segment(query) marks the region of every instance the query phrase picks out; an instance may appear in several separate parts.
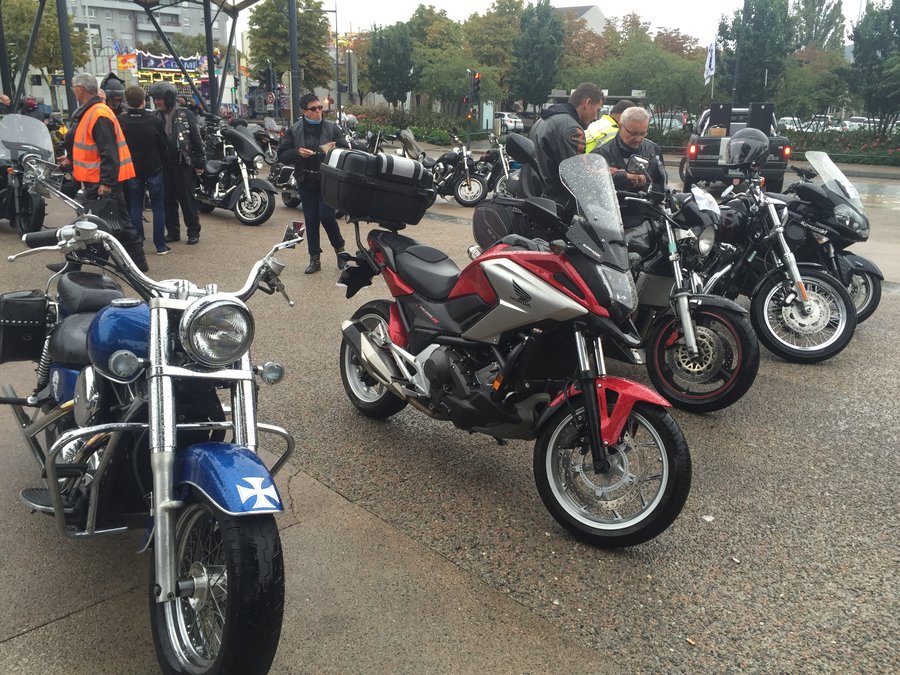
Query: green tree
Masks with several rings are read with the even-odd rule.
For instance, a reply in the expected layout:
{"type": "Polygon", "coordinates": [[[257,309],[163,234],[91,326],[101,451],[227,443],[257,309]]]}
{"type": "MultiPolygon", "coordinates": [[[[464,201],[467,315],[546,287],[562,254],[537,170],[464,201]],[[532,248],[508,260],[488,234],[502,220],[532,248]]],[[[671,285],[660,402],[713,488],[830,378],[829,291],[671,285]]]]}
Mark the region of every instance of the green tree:
{"type": "Polygon", "coordinates": [[[368,64],[369,64],[372,36],[372,32],[366,32],[358,35],[353,39],[351,46],[353,53],[353,59],[356,65],[357,75],[357,89],[358,99],[361,103],[366,95],[374,90],[369,74],[368,64]]]}
{"type": "Polygon", "coordinates": [[[403,102],[414,84],[413,71],[413,51],[409,28],[403,23],[398,23],[391,26],[379,29],[373,34],[368,63],[369,76],[375,91],[380,92],[395,108],[398,102],[403,102]]]}
{"type": "Polygon", "coordinates": [[[513,93],[525,103],[542,104],[547,101],[557,76],[562,54],[564,38],[563,22],[550,5],[548,0],[538,0],[537,4],[526,7],[522,13],[520,34],[516,48],[516,57],[511,76],[513,93]]]}
{"type": "Polygon", "coordinates": [[[791,14],[796,32],[796,38],[798,45],[802,48],[827,51],[840,50],[844,43],[845,24],[841,0],[795,0],[791,10],[791,14]]]}
{"type": "Polygon", "coordinates": [[[509,78],[512,71],[516,42],[520,33],[520,25],[523,8],[523,0],[495,0],[490,10],[483,15],[474,14],[463,24],[467,50],[472,56],[478,68],[485,71],[489,69],[496,75],[497,93],[497,100],[507,101],[510,96],[509,78]]]}
{"type": "Polygon", "coordinates": [[[425,27],[425,40],[414,44],[413,53],[413,67],[415,75],[415,90],[417,94],[426,94],[432,99],[440,102],[443,112],[451,112],[466,92],[468,87],[467,70],[473,65],[472,58],[464,52],[462,26],[442,13],[434,17],[431,24],[425,27]]]}
{"type": "MultiPolygon", "coordinates": [[[[276,77],[290,68],[289,19],[286,0],[264,0],[251,9],[248,34],[251,72],[257,77],[262,77],[271,61],[276,77]]],[[[327,18],[322,11],[321,0],[298,0],[297,33],[298,37],[297,50],[303,74],[301,87],[308,90],[327,84],[333,76],[334,65],[325,46],[329,39],[330,30],[327,18]]]]}
{"type": "Polygon", "coordinates": [[[817,113],[823,113],[833,106],[838,106],[847,101],[847,78],[849,74],[849,67],[839,52],[810,49],[802,49],[790,56],[787,60],[785,70],[777,85],[774,99],[779,116],[792,115],[800,119],[808,118],[817,113]]]}
{"type": "Polygon", "coordinates": [[[895,124],[900,108],[900,34],[900,0],[892,0],[891,5],[868,3],[864,17],[855,25],[852,33],[854,46],[854,60],[850,81],[851,91],[860,97],[868,114],[881,120],[878,132],[882,136],[895,124]]]}

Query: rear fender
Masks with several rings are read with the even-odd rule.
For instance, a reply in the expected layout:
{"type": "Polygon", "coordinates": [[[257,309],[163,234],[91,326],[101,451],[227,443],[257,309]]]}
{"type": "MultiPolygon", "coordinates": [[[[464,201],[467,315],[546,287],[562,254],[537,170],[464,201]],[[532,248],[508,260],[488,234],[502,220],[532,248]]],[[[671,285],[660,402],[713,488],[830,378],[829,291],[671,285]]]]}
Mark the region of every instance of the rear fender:
{"type": "MultiPolygon", "coordinates": [[[[672,405],[663,397],[645,385],[623,378],[604,376],[596,378],[596,384],[600,411],[601,436],[604,443],[613,444],[620,440],[627,420],[636,403],[643,402],[668,408],[672,405]],[[611,414],[607,403],[607,391],[616,394],[615,401],[611,414]]],[[[551,401],[539,420],[537,426],[538,432],[559,409],[567,404],[567,400],[581,397],[581,391],[571,384],[565,393],[561,393],[551,401]]]]}

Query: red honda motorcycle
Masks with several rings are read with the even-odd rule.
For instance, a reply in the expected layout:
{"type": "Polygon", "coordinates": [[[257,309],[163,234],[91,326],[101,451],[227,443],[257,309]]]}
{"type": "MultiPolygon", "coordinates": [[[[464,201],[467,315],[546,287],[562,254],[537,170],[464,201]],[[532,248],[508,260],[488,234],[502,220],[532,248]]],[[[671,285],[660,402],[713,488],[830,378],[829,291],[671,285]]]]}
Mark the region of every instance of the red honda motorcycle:
{"type": "MultiPolygon", "coordinates": [[[[418,163],[402,158],[333,150],[322,170],[325,201],[348,213],[356,228],[359,250],[355,257],[344,254],[347,265],[340,279],[349,299],[381,273],[393,298],[365,303],[341,328],[340,373],[349,400],[364,416],[387,419],[409,405],[436,419],[450,421],[459,428],[503,439],[536,440],[533,458],[534,476],[542,501],[556,520],[579,539],[605,549],[641,544],[665,530],[680,513],[690,490],[691,461],[682,432],[667,411],[668,401],[644,385],[607,375],[602,341],[608,336],[617,343],[639,344],[639,336],[622,331],[637,301],[615,192],[605,160],[596,155],[577,156],[562,162],[559,175],[578,200],[578,213],[561,237],[551,243],[510,235],[476,257],[462,272],[445,253],[397,233],[406,223],[418,223],[429,203],[430,178],[418,163]],[[376,221],[382,228],[369,232],[366,247],[360,242],[359,221],[376,221]]],[[[533,197],[522,206],[536,214],[556,213],[555,202],[533,197]]]]}

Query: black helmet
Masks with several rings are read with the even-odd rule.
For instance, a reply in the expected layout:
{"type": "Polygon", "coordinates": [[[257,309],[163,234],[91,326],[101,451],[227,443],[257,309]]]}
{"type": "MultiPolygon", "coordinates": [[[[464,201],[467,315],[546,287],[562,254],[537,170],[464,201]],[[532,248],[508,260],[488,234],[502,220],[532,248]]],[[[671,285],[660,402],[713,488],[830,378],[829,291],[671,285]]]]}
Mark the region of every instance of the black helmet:
{"type": "Polygon", "coordinates": [[[761,131],[754,128],[744,128],[734,134],[728,142],[727,153],[727,163],[732,166],[746,166],[760,169],[766,162],[769,152],[769,138],[761,131]]]}
{"type": "Polygon", "coordinates": [[[106,92],[107,100],[111,102],[112,99],[117,99],[124,100],[125,90],[125,83],[116,74],[111,72],[105,77],[101,83],[101,88],[106,92]]]}
{"type": "Polygon", "coordinates": [[[175,87],[172,83],[164,81],[160,81],[151,85],[149,89],[149,94],[152,99],[163,99],[167,109],[171,110],[175,107],[177,92],[175,87]]]}

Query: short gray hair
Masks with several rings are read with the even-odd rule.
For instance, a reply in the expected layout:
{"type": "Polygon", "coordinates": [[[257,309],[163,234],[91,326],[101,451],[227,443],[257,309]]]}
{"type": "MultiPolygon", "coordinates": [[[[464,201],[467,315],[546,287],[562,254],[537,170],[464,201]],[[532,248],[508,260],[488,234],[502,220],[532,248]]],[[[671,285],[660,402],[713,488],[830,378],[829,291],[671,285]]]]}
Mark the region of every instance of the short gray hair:
{"type": "Polygon", "coordinates": [[[97,95],[99,88],[96,77],[89,73],[79,73],[73,77],[72,86],[82,86],[88,94],[97,95]]]}
{"type": "Polygon", "coordinates": [[[633,121],[638,123],[649,122],[650,118],[650,113],[644,108],[638,106],[634,106],[628,108],[622,112],[619,122],[619,125],[626,124],[633,121]]]}

